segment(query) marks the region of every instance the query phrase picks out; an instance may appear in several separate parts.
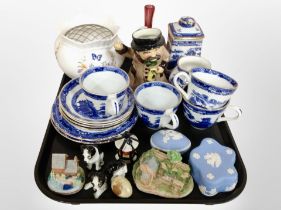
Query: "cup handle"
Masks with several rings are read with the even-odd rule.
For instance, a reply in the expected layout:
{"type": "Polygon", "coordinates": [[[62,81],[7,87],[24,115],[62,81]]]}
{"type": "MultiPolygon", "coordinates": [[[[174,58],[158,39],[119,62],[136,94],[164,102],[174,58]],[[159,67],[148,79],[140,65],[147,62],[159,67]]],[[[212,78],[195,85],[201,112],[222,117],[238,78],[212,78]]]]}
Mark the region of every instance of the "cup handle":
{"type": "Polygon", "coordinates": [[[119,105],[117,100],[117,96],[114,94],[115,95],[110,95],[107,97],[106,106],[109,108],[106,108],[106,113],[110,115],[117,115],[119,112],[119,105]]]}
{"type": "Polygon", "coordinates": [[[173,109],[169,109],[165,111],[165,115],[167,115],[171,118],[172,122],[172,124],[166,123],[168,124],[164,124],[160,127],[163,127],[171,129],[176,129],[179,125],[179,120],[177,116],[173,111],[173,109]]]}
{"type": "Polygon", "coordinates": [[[224,117],[219,117],[217,120],[217,122],[227,121],[234,120],[238,119],[242,114],[242,109],[240,107],[236,106],[230,106],[226,109],[231,109],[236,112],[236,115],[230,117],[222,116],[224,117]]]}
{"type": "Polygon", "coordinates": [[[188,85],[190,78],[190,76],[185,72],[180,72],[176,74],[173,79],[173,82],[177,90],[180,91],[185,100],[187,100],[187,93],[183,90],[185,89],[181,88],[179,84],[178,83],[178,78],[180,77],[184,77],[185,81],[186,84],[188,85]]]}

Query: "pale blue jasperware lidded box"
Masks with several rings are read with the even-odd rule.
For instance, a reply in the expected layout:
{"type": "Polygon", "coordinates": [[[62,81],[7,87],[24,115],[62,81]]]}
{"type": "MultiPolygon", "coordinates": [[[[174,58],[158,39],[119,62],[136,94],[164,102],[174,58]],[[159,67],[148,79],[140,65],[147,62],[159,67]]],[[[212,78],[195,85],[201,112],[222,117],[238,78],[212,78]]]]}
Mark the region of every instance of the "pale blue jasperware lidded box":
{"type": "Polygon", "coordinates": [[[220,192],[225,192],[232,191],[235,187],[238,181],[238,174],[236,169],[234,166],[236,158],[236,155],[233,149],[224,146],[218,143],[215,139],[209,138],[205,138],[198,147],[194,148],[190,153],[189,158],[189,162],[191,166],[192,170],[192,175],[198,186],[201,193],[207,196],[213,196],[220,192]]]}
{"type": "Polygon", "coordinates": [[[186,152],[191,146],[191,142],[190,141],[186,136],[179,132],[172,130],[167,129],[165,130],[160,130],[156,132],[151,136],[150,143],[152,147],[166,152],[173,150],[182,153],[186,152]]]}

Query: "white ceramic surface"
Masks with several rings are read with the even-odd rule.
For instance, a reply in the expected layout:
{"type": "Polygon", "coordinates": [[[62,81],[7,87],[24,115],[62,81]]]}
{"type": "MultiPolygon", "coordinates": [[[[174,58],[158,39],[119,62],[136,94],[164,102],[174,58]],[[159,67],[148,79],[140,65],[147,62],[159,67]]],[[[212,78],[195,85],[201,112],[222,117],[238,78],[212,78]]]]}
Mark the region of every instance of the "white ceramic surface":
{"type": "Polygon", "coordinates": [[[58,37],[55,44],[55,54],[59,65],[66,75],[67,75],[71,78],[78,78],[83,72],[89,68],[96,66],[115,66],[120,67],[124,61],[124,57],[115,52],[113,47],[114,43],[118,40],[117,33],[117,29],[110,28],[108,29],[112,31],[113,35],[112,37],[102,40],[95,40],[84,43],[79,42],[69,38],[64,34],[68,31],[63,31],[58,37]]]}
{"type": "MultiPolygon", "coordinates": [[[[211,68],[211,64],[210,61],[205,58],[197,56],[185,56],[180,58],[179,58],[177,62],[177,66],[173,69],[169,77],[169,82],[173,84],[174,84],[173,81],[174,76],[179,72],[185,72],[189,74],[193,68],[198,67],[211,68]]],[[[181,76],[178,80],[179,85],[183,88],[187,87],[186,86],[186,84],[184,84],[184,78],[181,78],[181,76]]]]}

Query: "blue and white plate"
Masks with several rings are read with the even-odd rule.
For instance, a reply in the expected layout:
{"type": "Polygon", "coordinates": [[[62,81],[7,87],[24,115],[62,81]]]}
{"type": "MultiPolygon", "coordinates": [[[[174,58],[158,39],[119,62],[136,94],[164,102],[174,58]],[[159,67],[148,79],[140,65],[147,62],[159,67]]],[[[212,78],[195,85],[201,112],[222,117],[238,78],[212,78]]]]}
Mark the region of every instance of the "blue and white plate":
{"type": "Polygon", "coordinates": [[[66,115],[76,121],[80,122],[93,123],[105,122],[109,121],[116,120],[123,117],[127,114],[129,115],[132,111],[134,107],[134,101],[133,92],[131,88],[127,88],[126,96],[121,107],[122,107],[118,115],[109,117],[100,117],[97,112],[91,104],[85,99],[83,91],[79,83],[79,77],[78,79],[74,79],[65,84],[60,93],[59,97],[59,101],[61,108],[66,115]]]}
{"type": "Polygon", "coordinates": [[[116,137],[125,132],[130,130],[135,124],[137,120],[137,116],[138,116],[136,111],[135,110],[129,119],[114,127],[110,127],[106,129],[88,129],[82,130],[75,126],[65,119],[64,119],[59,110],[59,101],[57,98],[54,104],[53,104],[51,116],[51,121],[57,131],[63,136],[73,141],[80,143],[91,144],[95,143],[96,144],[106,143],[114,140],[114,137],[116,137]]]}

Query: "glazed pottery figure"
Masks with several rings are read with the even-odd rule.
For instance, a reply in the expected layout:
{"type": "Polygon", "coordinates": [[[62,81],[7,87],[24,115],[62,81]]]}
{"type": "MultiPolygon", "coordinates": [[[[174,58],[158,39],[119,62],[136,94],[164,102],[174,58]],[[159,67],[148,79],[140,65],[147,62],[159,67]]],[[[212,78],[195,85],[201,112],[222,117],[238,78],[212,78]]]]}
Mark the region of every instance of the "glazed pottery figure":
{"type": "Polygon", "coordinates": [[[164,73],[165,67],[169,56],[168,52],[164,46],[165,41],[163,36],[160,30],[156,28],[143,28],[134,32],[132,36],[133,38],[131,45],[132,49],[119,42],[116,43],[114,47],[118,53],[124,56],[132,59],[132,66],[129,71],[129,74],[131,83],[131,87],[134,89],[139,85],[145,82],[154,81],[161,81],[168,82],[164,73]]]}
{"type": "Polygon", "coordinates": [[[104,157],[104,153],[102,152],[100,153],[97,147],[93,146],[83,146],[85,145],[81,146],[81,149],[83,153],[84,160],[87,164],[87,167],[90,171],[92,168],[93,164],[95,164],[95,170],[98,171],[102,168],[101,167],[104,163],[103,159],[104,157]]]}
{"type": "Polygon", "coordinates": [[[47,184],[50,190],[59,194],[66,195],[71,195],[77,193],[82,189],[85,182],[85,176],[84,171],[79,165],[79,161],[77,157],[75,156],[72,160],[67,154],[63,154],[53,153],[52,156],[51,171],[49,175],[47,184]]]}
{"type": "Polygon", "coordinates": [[[97,199],[106,191],[108,187],[107,182],[107,178],[106,174],[102,171],[98,171],[100,172],[93,172],[91,175],[91,181],[86,184],[85,183],[84,190],[90,190],[88,189],[92,188],[94,193],[93,194],[95,199],[97,199]]]}

